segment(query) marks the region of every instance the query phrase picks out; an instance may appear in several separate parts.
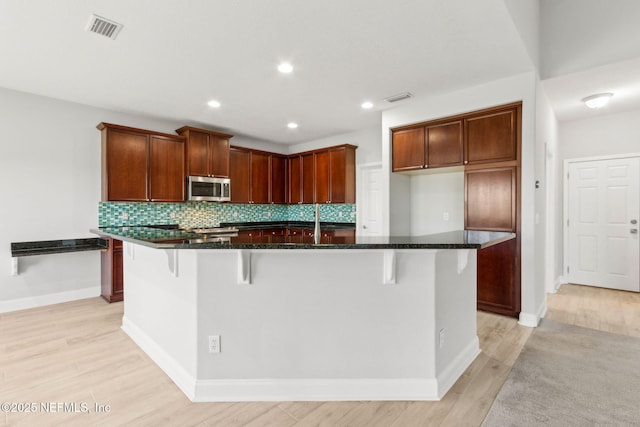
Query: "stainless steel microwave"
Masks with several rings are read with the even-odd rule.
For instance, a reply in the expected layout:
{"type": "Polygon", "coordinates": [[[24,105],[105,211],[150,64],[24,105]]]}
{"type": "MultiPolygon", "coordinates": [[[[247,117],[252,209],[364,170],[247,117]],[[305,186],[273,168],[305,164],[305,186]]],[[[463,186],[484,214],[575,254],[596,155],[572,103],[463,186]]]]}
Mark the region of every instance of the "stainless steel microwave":
{"type": "Polygon", "coordinates": [[[202,201],[223,202],[230,201],[230,179],[228,178],[207,177],[195,176],[188,176],[187,181],[187,200],[192,201],[202,201]]]}

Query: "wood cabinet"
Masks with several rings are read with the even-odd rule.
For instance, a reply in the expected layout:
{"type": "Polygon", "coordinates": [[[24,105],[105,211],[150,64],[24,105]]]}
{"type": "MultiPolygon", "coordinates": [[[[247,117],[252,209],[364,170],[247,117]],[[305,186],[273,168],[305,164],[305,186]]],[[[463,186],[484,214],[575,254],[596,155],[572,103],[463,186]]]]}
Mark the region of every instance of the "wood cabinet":
{"type": "Polygon", "coordinates": [[[102,201],[155,201],[178,202],[185,200],[184,137],[171,135],[105,123],[101,123],[96,127],[102,132],[102,201]]]}
{"type": "Polygon", "coordinates": [[[251,164],[250,151],[234,148],[230,148],[230,173],[229,175],[231,183],[231,203],[250,203],[250,170],[251,164]]]}
{"type": "Polygon", "coordinates": [[[350,203],[352,204],[356,202],[356,166],[355,153],[356,147],[352,146],[342,146],[329,149],[330,172],[330,176],[329,180],[330,184],[330,203],[350,203]]]}
{"type": "Polygon", "coordinates": [[[477,308],[483,310],[510,316],[517,317],[520,311],[520,296],[519,247],[519,239],[513,239],[477,251],[477,308]]]}
{"type": "Polygon", "coordinates": [[[315,203],[315,160],[313,152],[309,153],[300,155],[302,167],[301,170],[301,203],[306,204],[315,203]]]}
{"type": "Polygon", "coordinates": [[[108,249],[101,252],[101,296],[109,303],[123,300],[123,291],[124,287],[123,276],[123,249],[122,241],[114,239],[106,239],[108,242],[108,249]]]}
{"type": "Polygon", "coordinates": [[[430,168],[455,166],[463,164],[463,128],[461,119],[452,122],[438,123],[425,127],[426,149],[426,166],[430,168]]]}
{"type": "Polygon", "coordinates": [[[426,163],[425,154],[425,130],[423,126],[418,128],[394,130],[392,133],[392,168],[393,172],[423,169],[426,163]]]}
{"type": "Polygon", "coordinates": [[[186,167],[187,175],[193,176],[229,177],[230,148],[229,141],[233,136],[229,134],[186,126],[176,130],[179,135],[186,137],[186,167]]]}
{"type": "Polygon", "coordinates": [[[302,160],[301,156],[291,156],[287,159],[288,169],[288,204],[297,204],[302,203],[302,160]]]}
{"type": "Polygon", "coordinates": [[[356,175],[356,164],[355,151],[357,147],[350,145],[341,145],[287,156],[239,147],[232,147],[230,151],[230,170],[232,202],[239,203],[287,203],[291,204],[334,203],[355,203],[356,175]]]}
{"type": "Polygon", "coordinates": [[[464,222],[466,230],[508,231],[516,234],[515,240],[478,251],[478,308],[517,317],[520,311],[520,210],[521,124],[522,102],[510,104],[392,129],[392,168],[394,172],[405,172],[423,170],[428,168],[464,165],[465,182],[464,193],[464,222]]]}
{"type": "Polygon", "coordinates": [[[184,141],[171,138],[165,138],[152,135],[150,137],[149,162],[149,201],[180,202],[185,200],[185,180],[184,157],[184,141]]]}
{"type": "Polygon", "coordinates": [[[270,203],[277,204],[287,204],[287,157],[273,154],[270,157],[270,203]]]}
{"type": "Polygon", "coordinates": [[[519,107],[498,107],[464,119],[464,164],[469,165],[516,160],[518,152],[519,118],[519,107]]]}
{"type": "Polygon", "coordinates": [[[230,155],[231,203],[263,204],[274,203],[286,203],[286,176],[287,166],[286,157],[266,152],[238,147],[231,147],[230,155]]]}
{"type": "Polygon", "coordinates": [[[343,145],[301,154],[302,174],[301,184],[302,190],[301,203],[355,203],[355,154],[356,146],[343,145]]]}
{"type": "Polygon", "coordinates": [[[314,194],[313,203],[331,203],[330,186],[330,165],[329,150],[324,150],[313,153],[314,159],[314,194]]]}
{"type": "Polygon", "coordinates": [[[250,156],[250,180],[249,203],[262,204],[266,204],[270,202],[270,155],[262,152],[251,151],[249,154],[250,156]]]}
{"type": "Polygon", "coordinates": [[[435,122],[425,126],[414,128],[393,130],[392,138],[392,166],[394,172],[462,165],[463,159],[462,119],[449,122],[435,122]]]}
{"type": "Polygon", "coordinates": [[[498,168],[469,170],[465,170],[465,228],[471,230],[503,231],[512,232],[517,232],[517,202],[516,197],[517,189],[516,166],[498,168]]]}

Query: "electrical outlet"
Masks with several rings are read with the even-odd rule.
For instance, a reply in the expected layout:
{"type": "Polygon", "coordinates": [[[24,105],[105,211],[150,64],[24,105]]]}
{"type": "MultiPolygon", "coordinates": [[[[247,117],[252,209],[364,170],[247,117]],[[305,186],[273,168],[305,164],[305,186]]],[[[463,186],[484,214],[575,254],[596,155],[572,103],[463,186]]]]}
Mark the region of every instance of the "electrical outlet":
{"type": "Polygon", "coordinates": [[[221,350],[220,345],[220,336],[218,335],[212,335],[210,336],[209,337],[209,352],[212,353],[220,353],[221,350]]]}
{"type": "Polygon", "coordinates": [[[127,221],[129,218],[129,214],[127,212],[123,212],[121,216],[121,218],[123,221],[127,221]]]}
{"type": "Polygon", "coordinates": [[[442,349],[444,345],[445,339],[445,332],[444,328],[439,331],[439,348],[442,349]]]}
{"type": "Polygon", "coordinates": [[[343,217],[343,213],[342,212],[338,212],[338,217],[341,218],[343,217]]]}
{"type": "Polygon", "coordinates": [[[449,212],[444,212],[443,215],[443,220],[445,221],[449,221],[449,212]]]}

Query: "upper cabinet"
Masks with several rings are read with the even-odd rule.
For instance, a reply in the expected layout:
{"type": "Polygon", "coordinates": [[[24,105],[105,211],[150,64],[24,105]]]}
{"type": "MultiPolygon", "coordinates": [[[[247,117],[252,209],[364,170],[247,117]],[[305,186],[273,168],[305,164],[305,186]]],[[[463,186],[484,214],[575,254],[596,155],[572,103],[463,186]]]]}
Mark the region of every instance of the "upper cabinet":
{"type": "Polygon", "coordinates": [[[445,167],[462,165],[463,159],[463,132],[462,121],[456,121],[436,124],[425,127],[426,141],[426,165],[431,168],[436,167],[445,167]]]}
{"type": "Polygon", "coordinates": [[[469,117],[464,119],[464,161],[465,165],[499,162],[517,160],[517,137],[518,133],[517,108],[491,110],[482,114],[469,117]]]}
{"type": "Polygon", "coordinates": [[[412,171],[430,168],[466,165],[470,166],[511,161],[516,161],[519,157],[520,114],[521,104],[517,103],[413,125],[392,129],[392,172],[412,171]]]}
{"type": "Polygon", "coordinates": [[[179,202],[185,200],[185,179],[184,160],[185,146],[183,137],[105,123],[101,123],[96,127],[102,132],[102,201],[150,201],[179,202]]]}
{"type": "Polygon", "coordinates": [[[462,165],[463,159],[462,120],[457,120],[452,122],[434,123],[424,126],[394,130],[392,138],[392,152],[393,172],[462,165]]]}
{"type": "Polygon", "coordinates": [[[278,155],[271,153],[239,147],[231,147],[230,156],[231,203],[263,204],[274,203],[286,203],[286,173],[287,167],[286,156],[278,155]]]}
{"type": "Polygon", "coordinates": [[[330,166],[329,175],[329,198],[328,203],[355,203],[356,172],[355,167],[355,153],[356,147],[347,145],[347,146],[336,147],[328,149],[330,166]]]}
{"type": "Polygon", "coordinates": [[[355,203],[356,172],[355,167],[355,154],[356,146],[348,145],[343,145],[306,152],[289,157],[288,161],[289,175],[289,203],[293,204],[330,203],[355,203]]]}
{"type": "Polygon", "coordinates": [[[423,126],[418,128],[394,130],[392,136],[392,166],[394,172],[412,170],[423,169],[426,163],[425,152],[425,130],[423,126]]]}
{"type": "Polygon", "coordinates": [[[187,175],[195,176],[229,177],[230,147],[229,141],[233,136],[228,134],[185,126],[175,131],[179,134],[186,137],[186,163],[187,175]]]}
{"type": "Polygon", "coordinates": [[[276,204],[287,204],[287,156],[272,154],[270,157],[270,181],[271,185],[270,198],[270,202],[276,204]]]}

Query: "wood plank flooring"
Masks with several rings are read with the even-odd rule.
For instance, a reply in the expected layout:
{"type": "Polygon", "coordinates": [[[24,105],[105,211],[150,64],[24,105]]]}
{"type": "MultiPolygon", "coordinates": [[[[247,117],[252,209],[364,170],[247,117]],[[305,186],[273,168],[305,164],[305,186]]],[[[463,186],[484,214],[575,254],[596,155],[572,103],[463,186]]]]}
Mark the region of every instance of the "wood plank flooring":
{"type": "MultiPolygon", "coordinates": [[[[99,426],[348,426],[479,426],[533,329],[519,326],[515,319],[478,312],[478,332],[482,352],[443,399],[438,402],[278,402],[192,403],[154,363],[121,331],[122,303],[106,304],[100,297],[0,315],[0,402],[29,403],[49,402],[58,412],[23,413],[0,412],[0,426],[94,425],[99,426]],[[75,413],[57,406],[57,402],[77,405],[75,413]],[[95,404],[109,406],[109,412],[96,412],[95,404]]],[[[549,296],[548,317],[559,321],[632,335],[640,336],[640,295],[565,284],[557,294],[549,296]]]]}
{"type": "Polygon", "coordinates": [[[545,317],[558,322],[630,336],[640,337],[640,293],[569,284],[564,284],[556,294],[549,294],[547,298],[547,313],[545,317]]]}

